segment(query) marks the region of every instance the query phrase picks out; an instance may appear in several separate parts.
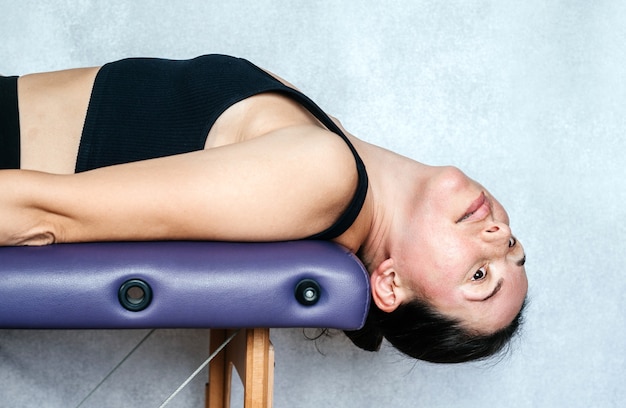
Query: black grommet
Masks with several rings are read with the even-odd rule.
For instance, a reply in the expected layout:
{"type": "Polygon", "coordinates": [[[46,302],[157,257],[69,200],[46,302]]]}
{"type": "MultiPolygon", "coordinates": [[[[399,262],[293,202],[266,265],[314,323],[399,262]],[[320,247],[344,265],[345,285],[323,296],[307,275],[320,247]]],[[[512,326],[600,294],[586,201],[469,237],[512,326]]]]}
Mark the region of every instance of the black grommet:
{"type": "Polygon", "coordinates": [[[318,283],[311,279],[304,279],[298,283],[295,289],[295,296],[299,303],[305,306],[311,306],[317,303],[321,296],[321,289],[318,283]]]}
{"type": "Polygon", "coordinates": [[[142,280],[136,279],[132,279],[123,283],[118,292],[118,298],[122,306],[127,310],[135,312],[141,311],[147,308],[151,302],[152,298],[152,289],[147,283],[142,280]]]}

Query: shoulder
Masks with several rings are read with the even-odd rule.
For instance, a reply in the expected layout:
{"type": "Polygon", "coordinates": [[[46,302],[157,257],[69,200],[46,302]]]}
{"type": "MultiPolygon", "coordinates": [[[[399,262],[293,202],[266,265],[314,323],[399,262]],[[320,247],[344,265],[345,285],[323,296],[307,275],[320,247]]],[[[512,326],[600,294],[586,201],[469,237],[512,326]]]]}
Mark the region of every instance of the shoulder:
{"type": "Polygon", "coordinates": [[[273,163],[269,166],[274,168],[271,183],[282,183],[282,197],[287,200],[285,204],[299,208],[299,215],[304,223],[310,227],[303,236],[312,235],[328,228],[343,214],[354,196],[358,182],[358,174],[355,158],[346,142],[339,136],[318,126],[305,125],[284,128],[250,141],[248,143],[260,145],[259,151],[266,151],[265,158],[273,163]]]}
{"type": "Polygon", "coordinates": [[[313,177],[322,177],[326,182],[333,183],[338,187],[342,184],[349,186],[356,182],[357,174],[355,157],[346,142],[339,135],[317,126],[294,126],[275,131],[274,136],[285,141],[286,149],[293,149],[302,161],[298,163],[309,168],[313,177]]]}
{"type": "Polygon", "coordinates": [[[319,192],[320,201],[317,208],[321,212],[318,216],[331,215],[325,227],[330,227],[345,212],[353,198],[357,188],[359,176],[355,157],[347,143],[341,137],[336,134],[321,128],[316,128],[303,138],[308,158],[308,165],[312,167],[306,178],[319,192]]]}
{"type": "Polygon", "coordinates": [[[355,159],[347,144],[339,136],[316,125],[306,124],[280,128],[252,139],[217,148],[204,151],[203,155],[213,157],[197,171],[205,173],[207,164],[218,167],[219,171],[209,173],[224,175],[217,178],[211,177],[211,186],[203,182],[213,194],[225,199],[227,206],[218,210],[215,214],[223,214],[216,218],[228,220],[228,230],[245,231],[245,235],[221,235],[217,238],[265,240],[301,239],[323,231],[335,223],[348,207],[356,191],[358,178],[355,159]],[[239,225],[233,229],[235,221],[239,225]]]}

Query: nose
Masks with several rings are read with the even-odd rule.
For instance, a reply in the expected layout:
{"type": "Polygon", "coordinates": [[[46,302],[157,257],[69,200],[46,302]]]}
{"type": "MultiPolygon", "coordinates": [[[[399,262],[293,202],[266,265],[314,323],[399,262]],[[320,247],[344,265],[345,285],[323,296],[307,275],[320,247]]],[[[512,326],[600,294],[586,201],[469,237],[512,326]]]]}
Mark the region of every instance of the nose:
{"type": "Polygon", "coordinates": [[[510,227],[506,223],[497,221],[490,221],[484,228],[481,235],[484,241],[491,244],[497,244],[501,243],[505,244],[508,249],[508,243],[510,238],[512,234],[510,227]]]}

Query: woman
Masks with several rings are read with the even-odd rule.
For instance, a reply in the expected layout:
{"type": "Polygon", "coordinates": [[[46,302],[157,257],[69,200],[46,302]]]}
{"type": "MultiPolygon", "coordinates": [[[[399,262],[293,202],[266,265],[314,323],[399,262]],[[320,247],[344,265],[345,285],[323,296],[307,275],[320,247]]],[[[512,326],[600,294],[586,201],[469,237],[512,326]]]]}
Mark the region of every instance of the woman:
{"type": "Polygon", "coordinates": [[[454,167],[431,167],[357,139],[289,84],[244,60],[215,54],[185,61],[128,59],[98,67],[2,79],[2,152],[0,170],[0,245],[40,245],[61,242],[185,239],[237,241],[268,241],[306,239],[329,239],[356,252],[370,271],[373,304],[365,328],[347,333],[354,343],[367,350],[377,350],[383,337],[412,357],[435,362],[459,362],[482,358],[499,351],[516,331],[527,290],[523,247],[512,235],[507,214],[498,201],[481,186],[454,167]]]}

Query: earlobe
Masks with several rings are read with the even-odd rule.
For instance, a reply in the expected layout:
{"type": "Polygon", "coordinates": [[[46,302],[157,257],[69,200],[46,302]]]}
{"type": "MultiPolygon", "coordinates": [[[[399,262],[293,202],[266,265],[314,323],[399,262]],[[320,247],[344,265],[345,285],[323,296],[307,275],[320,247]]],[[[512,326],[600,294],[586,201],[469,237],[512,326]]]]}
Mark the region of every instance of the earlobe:
{"type": "Polygon", "coordinates": [[[381,310],[388,313],[393,311],[398,307],[401,302],[400,289],[397,285],[397,276],[394,267],[393,259],[386,259],[373,271],[370,277],[371,290],[374,303],[381,310]]]}

